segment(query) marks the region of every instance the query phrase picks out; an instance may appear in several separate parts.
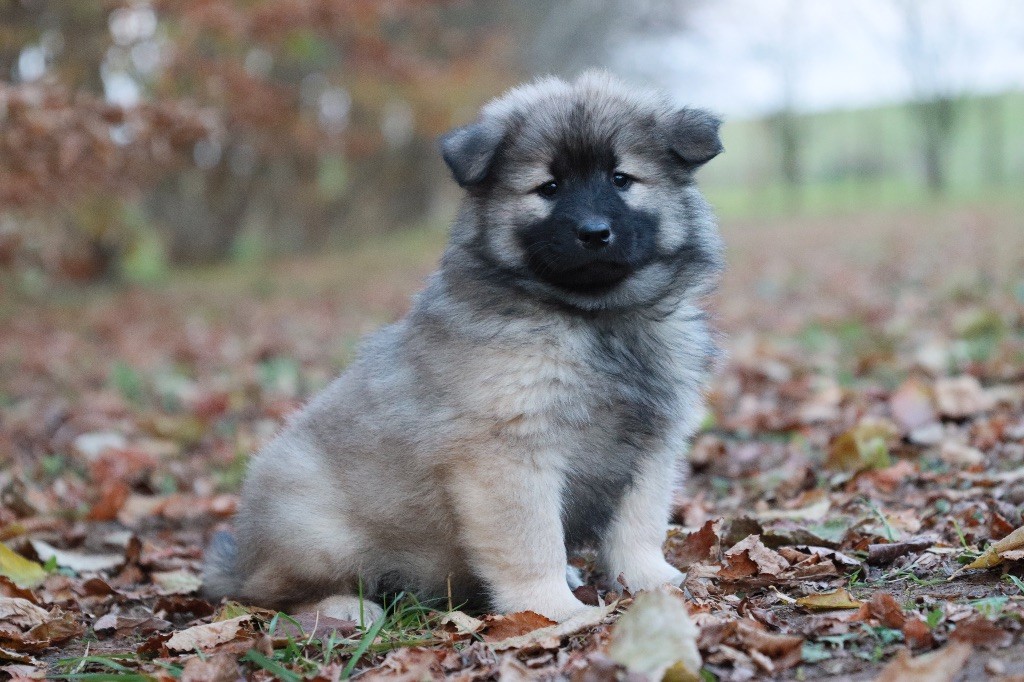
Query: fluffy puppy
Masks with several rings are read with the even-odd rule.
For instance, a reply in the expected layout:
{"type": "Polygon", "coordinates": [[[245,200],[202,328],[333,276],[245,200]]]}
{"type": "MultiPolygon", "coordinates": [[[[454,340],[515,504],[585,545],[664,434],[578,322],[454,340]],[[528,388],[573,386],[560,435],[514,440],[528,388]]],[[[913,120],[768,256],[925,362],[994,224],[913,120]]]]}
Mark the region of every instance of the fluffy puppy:
{"type": "Polygon", "coordinates": [[[694,172],[721,151],[718,119],[704,111],[673,106],[665,96],[627,85],[603,73],[588,73],[573,82],[548,77],[513,90],[485,106],[476,122],[442,136],[441,153],[465,195],[440,266],[405,318],[367,338],[353,364],[295,417],[251,462],[237,518],[237,541],[223,536],[212,544],[205,578],[206,592],[286,609],[313,605],[338,618],[380,617],[381,607],[354,597],[402,591],[509,612],[531,610],[560,621],[586,608],[566,584],[567,556],[576,548],[596,548],[602,572],[638,591],[683,579],[662,555],[676,464],[702,413],[701,395],[714,351],[699,301],[714,285],[721,262],[721,245],[711,212],[694,184],[694,172]]]}

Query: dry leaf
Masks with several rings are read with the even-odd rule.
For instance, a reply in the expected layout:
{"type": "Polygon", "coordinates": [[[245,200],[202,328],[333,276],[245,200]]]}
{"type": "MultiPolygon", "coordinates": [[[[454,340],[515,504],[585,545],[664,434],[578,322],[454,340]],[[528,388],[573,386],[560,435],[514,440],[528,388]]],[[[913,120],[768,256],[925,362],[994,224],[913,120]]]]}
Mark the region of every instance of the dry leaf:
{"type": "Polygon", "coordinates": [[[989,546],[984,553],[969,564],[956,571],[951,578],[968,569],[990,568],[1001,564],[1004,559],[1002,555],[1007,552],[1024,548],[1024,526],[1015,530],[1005,537],[989,546]]]}
{"type": "Polygon", "coordinates": [[[20,588],[32,588],[42,584],[48,574],[39,563],[30,560],[16,553],[4,544],[0,543],[0,574],[10,579],[20,588]]]}
{"type": "Polygon", "coordinates": [[[527,611],[509,614],[488,616],[484,618],[485,627],[484,634],[485,641],[499,641],[526,634],[538,629],[555,625],[556,622],[532,611],[527,611]]]}
{"type": "Polygon", "coordinates": [[[951,640],[961,641],[984,648],[1001,648],[1011,645],[1014,636],[1009,632],[997,626],[981,614],[976,614],[958,623],[950,636],[951,640]]]}
{"type": "Polygon", "coordinates": [[[180,682],[233,682],[241,678],[235,655],[224,653],[211,655],[204,658],[197,656],[190,658],[185,664],[180,677],[180,682]]]}
{"type": "Polygon", "coordinates": [[[778,576],[789,567],[788,562],[778,553],[764,546],[759,535],[749,535],[724,553],[723,567],[719,574],[722,579],[733,580],[758,575],[778,576]]]}
{"type": "Polygon", "coordinates": [[[32,628],[45,622],[49,616],[47,611],[27,600],[22,598],[0,597],[0,623],[8,623],[25,630],[32,628]]]}
{"type": "Polygon", "coordinates": [[[252,615],[243,615],[231,619],[212,623],[194,626],[184,630],[174,632],[165,645],[168,650],[181,652],[198,650],[206,651],[237,637],[243,625],[252,619],[252,615]]]}
{"type": "Polygon", "coordinates": [[[842,434],[832,443],[825,464],[828,468],[839,471],[856,472],[873,469],[882,469],[890,466],[889,447],[899,436],[899,431],[895,424],[885,419],[873,418],[864,418],[858,425],[842,434]]]}
{"type": "Polygon", "coordinates": [[[909,432],[926,425],[936,422],[938,415],[933,404],[931,391],[918,380],[911,378],[904,382],[892,395],[889,399],[889,407],[893,417],[904,433],[909,432]]]}
{"type": "Polygon", "coordinates": [[[160,589],[160,593],[164,595],[180,594],[183,595],[195,593],[202,587],[202,581],[201,577],[183,570],[174,570],[176,571],[154,572],[151,577],[153,581],[160,589]]]}
{"type": "Polygon", "coordinates": [[[670,558],[673,565],[683,570],[694,564],[710,558],[713,547],[718,543],[719,539],[714,527],[716,521],[708,520],[700,529],[687,535],[682,541],[673,545],[670,558]]]}
{"type": "Polygon", "coordinates": [[[610,614],[614,611],[618,602],[601,607],[589,607],[573,617],[561,623],[547,627],[540,628],[526,634],[492,643],[491,648],[497,651],[513,649],[557,648],[563,638],[599,624],[610,614]]]}
{"type": "Polygon", "coordinates": [[[892,595],[886,592],[875,592],[867,604],[871,615],[878,619],[884,626],[895,629],[902,629],[907,621],[907,619],[901,607],[892,595]]]}
{"type": "Polygon", "coordinates": [[[940,413],[945,417],[960,419],[970,417],[989,410],[993,407],[994,402],[981,385],[977,378],[967,375],[953,378],[941,378],[935,381],[934,389],[937,406],[940,413]]]}
{"type": "Polygon", "coordinates": [[[967,661],[973,649],[967,642],[952,641],[942,649],[913,658],[907,649],[900,650],[891,662],[883,670],[875,682],[950,682],[955,679],[967,661]]]}
{"type": "Polygon", "coordinates": [[[481,630],[485,625],[484,621],[473,617],[461,611],[453,611],[446,614],[441,620],[441,624],[450,624],[454,625],[457,631],[462,634],[473,634],[481,630]]]}
{"type": "Polygon", "coordinates": [[[32,540],[31,545],[38,556],[44,561],[54,560],[58,566],[71,569],[77,573],[88,572],[96,572],[108,570],[118,567],[125,562],[123,555],[117,554],[97,555],[57,549],[45,542],[37,540],[32,540]]]}
{"type": "Polygon", "coordinates": [[[611,659],[623,666],[631,673],[653,680],[669,679],[681,681],[698,681],[702,660],[696,644],[698,630],[692,621],[684,604],[679,597],[664,590],[657,590],[638,595],[631,606],[619,619],[612,631],[608,652],[611,659]]]}
{"type": "Polygon", "coordinates": [[[797,604],[810,609],[828,610],[829,609],[855,609],[860,607],[864,603],[854,598],[845,588],[840,588],[832,592],[810,595],[797,599],[797,604]]]}

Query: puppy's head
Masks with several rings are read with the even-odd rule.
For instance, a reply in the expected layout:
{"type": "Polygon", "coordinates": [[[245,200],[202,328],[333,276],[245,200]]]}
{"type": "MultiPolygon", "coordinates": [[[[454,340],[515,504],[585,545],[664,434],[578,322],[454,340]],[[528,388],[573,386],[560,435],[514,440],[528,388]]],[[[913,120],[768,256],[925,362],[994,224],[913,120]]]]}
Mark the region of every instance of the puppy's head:
{"type": "Polygon", "coordinates": [[[458,183],[469,193],[466,213],[452,238],[520,287],[539,297],[586,310],[617,309],[648,305],[673,294],[697,293],[712,282],[720,264],[720,244],[711,212],[694,185],[694,171],[722,151],[718,118],[702,110],[675,107],[664,96],[628,86],[604,73],[587,73],[572,83],[550,77],[515,89],[485,106],[476,122],[443,135],[440,151],[458,183]]]}

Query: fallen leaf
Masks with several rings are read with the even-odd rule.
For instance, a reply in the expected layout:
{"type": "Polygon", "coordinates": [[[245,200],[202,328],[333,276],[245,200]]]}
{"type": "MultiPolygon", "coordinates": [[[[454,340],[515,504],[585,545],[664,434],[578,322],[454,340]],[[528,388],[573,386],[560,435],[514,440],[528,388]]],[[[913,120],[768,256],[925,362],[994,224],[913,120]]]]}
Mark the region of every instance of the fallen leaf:
{"type": "Polygon", "coordinates": [[[333,632],[344,638],[356,632],[357,625],[355,621],[332,618],[314,610],[315,611],[302,611],[292,615],[292,619],[282,619],[278,621],[276,629],[274,633],[275,643],[280,639],[285,640],[289,637],[296,639],[313,639],[322,640],[333,632]]]}
{"type": "Polygon", "coordinates": [[[941,443],[939,450],[939,457],[945,462],[954,466],[966,468],[984,463],[985,459],[984,453],[980,450],[971,446],[951,440],[947,440],[941,443]]]}
{"type": "Polygon", "coordinates": [[[45,622],[49,616],[47,611],[25,599],[8,597],[0,597],[0,622],[14,625],[24,630],[29,629],[45,622]]]}
{"type": "Polygon", "coordinates": [[[905,434],[923,426],[936,422],[938,415],[933,404],[931,391],[923,383],[918,380],[911,378],[904,382],[892,395],[889,399],[889,406],[891,414],[905,434]]]}
{"type": "Polygon", "coordinates": [[[232,682],[240,678],[237,662],[234,655],[225,653],[223,654],[215,654],[204,657],[195,656],[187,660],[181,672],[180,682],[232,682]]]}
{"type": "Polygon", "coordinates": [[[1013,640],[1013,634],[997,626],[981,614],[976,614],[962,621],[958,622],[955,629],[950,635],[951,640],[966,642],[975,646],[991,649],[1009,646],[1013,640]]]}
{"type": "Polygon", "coordinates": [[[875,682],[950,682],[956,678],[968,659],[973,649],[969,643],[954,640],[942,649],[915,657],[911,656],[909,650],[901,649],[894,658],[882,671],[875,682]]]}
{"type": "Polygon", "coordinates": [[[969,375],[964,375],[958,377],[937,379],[934,385],[935,398],[938,409],[942,416],[954,419],[961,419],[973,416],[989,410],[993,407],[994,402],[981,385],[977,378],[969,375]]]}
{"type": "Polygon", "coordinates": [[[253,619],[251,615],[244,615],[227,620],[194,626],[180,631],[174,632],[165,644],[167,649],[180,652],[193,651],[197,649],[205,651],[236,638],[244,625],[253,619]]]}
{"type": "Polygon", "coordinates": [[[42,584],[48,574],[39,563],[30,560],[16,553],[4,544],[0,543],[0,574],[10,579],[20,588],[32,588],[42,584]]]}
{"type": "Polygon", "coordinates": [[[684,603],[676,596],[664,590],[641,593],[614,626],[608,648],[608,657],[626,668],[628,672],[654,680],[698,681],[702,662],[697,646],[698,629],[691,619],[684,603]]]}
{"type": "Polygon", "coordinates": [[[160,593],[164,595],[180,594],[184,595],[197,592],[202,587],[202,577],[183,570],[176,570],[174,571],[156,572],[152,573],[152,580],[160,589],[160,593]]]}
{"type": "Polygon", "coordinates": [[[926,622],[919,618],[911,618],[907,620],[902,629],[906,643],[911,647],[929,647],[935,642],[931,631],[926,622]]]}
{"type": "Polygon", "coordinates": [[[901,607],[892,595],[886,592],[877,592],[873,594],[868,603],[868,607],[871,615],[878,619],[884,626],[895,629],[902,629],[906,623],[907,619],[901,607]]]}
{"type": "Polygon", "coordinates": [[[851,472],[885,468],[890,466],[889,446],[899,437],[899,431],[895,424],[887,420],[878,418],[864,418],[857,426],[841,434],[831,445],[825,464],[829,469],[851,472]]]}
{"type": "Polygon", "coordinates": [[[542,628],[551,626],[557,623],[533,611],[526,611],[511,614],[487,616],[483,619],[485,624],[484,635],[485,641],[499,641],[519,636],[542,628]]]}
{"type": "Polygon", "coordinates": [[[708,520],[700,529],[687,535],[682,541],[673,545],[670,558],[671,562],[679,569],[684,570],[693,564],[710,558],[713,547],[718,543],[719,539],[714,527],[716,521],[708,520]]]}
{"type": "Polygon", "coordinates": [[[901,542],[868,544],[868,552],[867,563],[874,565],[885,565],[890,564],[898,558],[912,552],[923,551],[935,545],[938,540],[937,536],[924,535],[917,538],[910,538],[901,542]]]}
{"type": "Polygon", "coordinates": [[[485,625],[484,621],[473,617],[461,611],[452,611],[444,615],[441,620],[441,624],[453,624],[458,632],[464,634],[473,634],[481,630],[485,625]]]}
{"type": "Polygon", "coordinates": [[[755,651],[771,659],[771,672],[775,672],[789,668],[799,663],[802,657],[801,649],[805,639],[799,636],[770,633],[753,621],[745,619],[737,622],[737,627],[735,631],[735,638],[740,647],[749,652],[755,651]]]}
{"type": "Polygon", "coordinates": [[[856,599],[844,588],[840,588],[832,592],[808,595],[797,599],[797,604],[806,607],[804,608],[823,610],[832,609],[855,609],[860,607],[864,603],[856,599]]]}
{"type": "Polygon", "coordinates": [[[540,628],[526,634],[492,643],[491,648],[496,651],[511,649],[557,648],[563,638],[599,624],[616,609],[617,601],[602,607],[589,607],[570,619],[556,625],[540,628]]]}
{"type": "Polygon", "coordinates": [[[762,520],[789,519],[794,520],[816,521],[825,518],[831,506],[831,502],[826,498],[824,498],[815,503],[802,508],[786,510],[771,510],[758,513],[758,518],[762,520]]]}
{"type": "Polygon", "coordinates": [[[1001,564],[1004,559],[1002,555],[1008,552],[1024,548],[1024,526],[1015,530],[1005,537],[989,546],[981,555],[969,564],[963,567],[954,573],[951,579],[963,571],[968,569],[989,568],[1001,564]]]}
{"type": "Polygon", "coordinates": [[[77,573],[90,572],[97,572],[116,568],[125,562],[123,555],[117,554],[96,555],[70,551],[60,550],[40,540],[32,540],[30,544],[38,556],[44,561],[54,560],[58,566],[71,569],[77,573]]]}
{"type": "Polygon", "coordinates": [[[757,575],[778,576],[789,567],[788,563],[780,554],[764,546],[759,535],[749,535],[724,553],[723,567],[719,574],[722,579],[729,580],[734,580],[757,575]]]}
{"type": "Polygon", "coordinates": [[[85,632],[84,626],[75,618],[74,614],[57,609],[49,614],[46,621],[34,627],[24,634],[26,640],[45,642],[49,645],[59,644],[81,635],[85,632]]]}

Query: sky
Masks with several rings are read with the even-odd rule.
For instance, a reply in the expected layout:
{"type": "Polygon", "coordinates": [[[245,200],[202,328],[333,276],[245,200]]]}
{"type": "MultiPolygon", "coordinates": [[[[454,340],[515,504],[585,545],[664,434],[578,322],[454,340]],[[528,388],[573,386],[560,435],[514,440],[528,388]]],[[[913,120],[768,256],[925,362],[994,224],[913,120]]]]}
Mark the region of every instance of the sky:
{"type": "Polygon", "coordinates": [[[1024,0],[701,0],[688,16],[689,28],[679,34],[649,39],[642,37],[614,63],[617,70],[646,78],[670,91],[682,102],[708,107],[735,118],[754,117],[778,110],[787,100],[795,111],[813,111],[859,107],[910,99],[918,93],[951,92],[995,92],[1013,89],[1024,90],[1024,0]],[[920,31],[911,31],[906,12],[908,7],[920,17],[920,31]]]}

